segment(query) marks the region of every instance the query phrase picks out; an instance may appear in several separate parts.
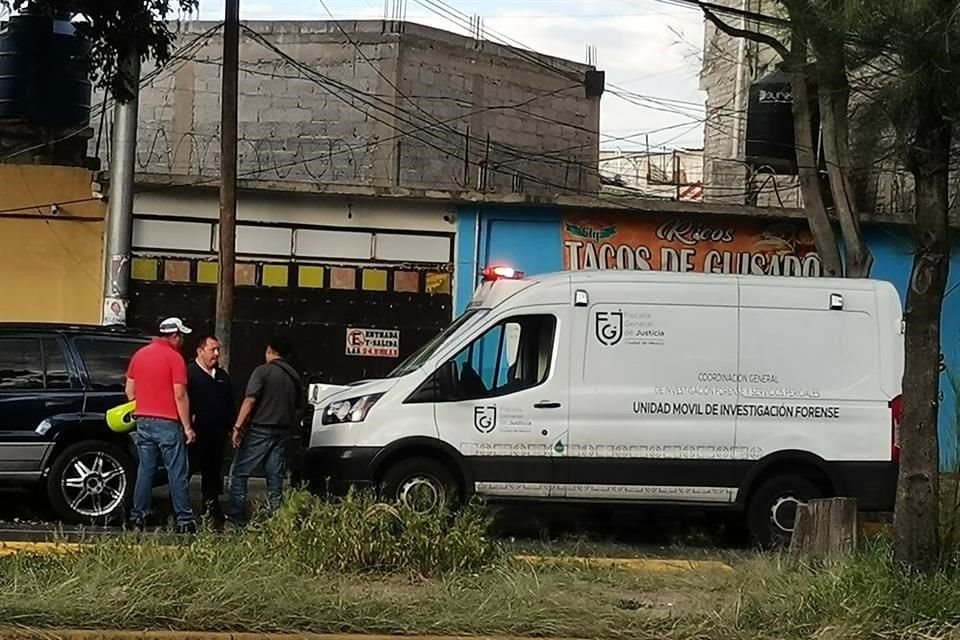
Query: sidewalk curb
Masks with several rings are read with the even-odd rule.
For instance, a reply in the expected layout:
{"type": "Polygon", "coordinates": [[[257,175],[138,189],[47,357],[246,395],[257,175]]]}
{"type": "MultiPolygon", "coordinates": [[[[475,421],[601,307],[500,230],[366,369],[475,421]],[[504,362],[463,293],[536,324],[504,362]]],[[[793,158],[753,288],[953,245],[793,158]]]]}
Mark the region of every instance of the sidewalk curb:
{"type": "Polygon", "coordinates": [[[0,639],[7,640],[529,640],[520,637],[482,636],[415,636],[393,635],[329,634],[261,633],[205,632],[166,631],[134,631],[27,629],[0,629],[0,639]]]}
{"type": "Polygon", "coordinates": [[[649,558],[619,558],[597,557],[553,556],[532,556],[514,555],[514,560],[537,566],[565,565],[579,566],[585,568],[609,568],[637,572],[663,573],[711,571],[733,572],[733,567],[726,563],[720,561],[649,558]]]}
{"type": "MultiPolygon", "coordinates": [[[[728,564],[720,561],[653,558],[623,558],[560,556],[514,555],[513,560],[533,566],[574,566],[583,568],[606,569],[616,569],[635,572],[665,573],[711,571],[732,572],[733,568],[728,564]]],[[[0,541],[0,557],[22,554],[37,555],[54,555],[74,553],[79,551],[90,544],[49,542],[10,542],[0,541]]]]}

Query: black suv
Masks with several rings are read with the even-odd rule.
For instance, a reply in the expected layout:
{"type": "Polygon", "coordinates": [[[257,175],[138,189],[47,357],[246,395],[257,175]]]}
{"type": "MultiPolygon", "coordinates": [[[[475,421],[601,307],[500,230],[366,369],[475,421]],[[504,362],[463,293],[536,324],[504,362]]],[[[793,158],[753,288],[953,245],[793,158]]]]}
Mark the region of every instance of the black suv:
{"type": "Polygon", "coordinates": [[[124,390],[126,368],[134,352],[149,342],[148,336],[128,330],[99,327],[40,324],[31,325],[0,323],[0,483],[40,488],[58,517],[72,523],[108,523],[123,515],[131,499],[136,476],[136,453],[131,437],[111,432],[105,424],[103,412],[126,401],[124,390]]]}

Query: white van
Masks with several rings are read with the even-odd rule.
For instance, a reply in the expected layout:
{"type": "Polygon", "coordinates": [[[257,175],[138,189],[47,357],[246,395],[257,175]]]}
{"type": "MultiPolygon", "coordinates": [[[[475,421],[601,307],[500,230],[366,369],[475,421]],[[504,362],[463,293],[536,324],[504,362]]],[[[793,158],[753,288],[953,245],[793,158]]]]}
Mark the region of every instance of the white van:
{"type": "Polygon", "coordinates": [[[898,456],[896,433],[904,355],[900,299],[891,284],[877,281],[728,276],[635,271],[568,272],[525,278],[506,268],[490,269],[464,315],[385,378],[319,392],[305,470],[314,487],[339,492],[352,485],[375,487],[389,496],[424,508],[477,495],[499,499],[711,506],[742,510],[758,543],[769,544],[784,540],[792,530],[796,504],[813,497],[837,495],[856,497],[862,510],[889,511],[894,503],[898,456]]]}

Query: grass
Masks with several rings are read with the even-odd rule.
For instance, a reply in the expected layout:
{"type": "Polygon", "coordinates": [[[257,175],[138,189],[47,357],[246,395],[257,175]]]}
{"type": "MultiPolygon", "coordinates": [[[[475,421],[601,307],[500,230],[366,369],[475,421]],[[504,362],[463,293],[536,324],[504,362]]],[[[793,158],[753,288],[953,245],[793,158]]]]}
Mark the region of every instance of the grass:
{"type": "MultiPolygon", "coordinates": [[[[580,638],[741,639],[948,637],[960,626],[960,573],[955,567],[929,578],[903,576],[892,569],[887,546],[879,543],[832,570],[815,574],[788,566],[776,555],[728,554],[723,558],[734,565],[735,572],[643,573],[570,566],[530,566],[511,560],[509,551],[486,536],[489,521],[483,511],[469,508],[459,516],[426,516],[378,505],[359,497],[334,506],[302,494],[291,494],[282,512],[245,532],[224,536],[204,532],[189,543],[128,537],[102,542],[76,554],[0,558],[0,625],[52,628],[169,629],[215,631],[497,635],[580,638]]],[[[612,550],[574,541],[563,547],[566,554],[612,550]]]]}

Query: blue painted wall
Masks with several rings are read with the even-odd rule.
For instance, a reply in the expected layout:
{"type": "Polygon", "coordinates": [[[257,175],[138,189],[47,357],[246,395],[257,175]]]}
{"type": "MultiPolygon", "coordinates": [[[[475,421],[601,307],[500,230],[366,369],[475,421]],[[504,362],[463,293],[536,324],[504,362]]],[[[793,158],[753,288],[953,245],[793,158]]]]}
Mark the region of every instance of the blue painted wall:
{"type": "Polygon", "coordinates": [[[457,260],[455,278],[455,313],[460,314],[464,310],[479,282],[479,274],[486,266],[503,265],[510,266],[526,274],[540,274],[562,270],[562,231],[560,211],[554,208],[465,207],[458,212],[457,247],[457,260]]]}
{"type": "MultiPolygon", "coordinates": [[[[456,314],[461,313],[469,301],[479,281],[479,272],[487,265],[506,264],[531,275],[563,270],[561,211],[556,209],[503,207],[488,208],[464,207],[458,214],[458,233],[455,299],[456,314]]],[[[947,294],[944,303],[942,329],[942,347],[947,369],[941,377],[942,400],[940,412],[940,455],[942,469],[950,471],[960,471],[960,371],[960,242],[952,259],[947,294]]],[[[901,297],[901,303],[905,303],[907,285],[912,267],[914,241],[906,230],[877,227],[865,229],[865,238],[875,258],[872,277],[893,283],[901,297]]]]}
{"type": "MultiPolygon", "coordinates": [[[[960,243],[954,246],[941,326],[941,350],[945,357],[946,370],[941,376],[941,387],[942,397],[939,426],[941,468],[946,471],[960,471],[960,403],[958,393],[960,389],[960,243]]],[[[865,232],[865,239],[876,261],[870,277],[893,283],[900,295],[901,303],[905,304],[908,283],[912,267],[914,243],[908,232],[899,229],[883,228],[867,228],[865,232]]]]}

